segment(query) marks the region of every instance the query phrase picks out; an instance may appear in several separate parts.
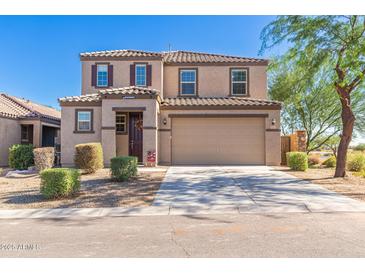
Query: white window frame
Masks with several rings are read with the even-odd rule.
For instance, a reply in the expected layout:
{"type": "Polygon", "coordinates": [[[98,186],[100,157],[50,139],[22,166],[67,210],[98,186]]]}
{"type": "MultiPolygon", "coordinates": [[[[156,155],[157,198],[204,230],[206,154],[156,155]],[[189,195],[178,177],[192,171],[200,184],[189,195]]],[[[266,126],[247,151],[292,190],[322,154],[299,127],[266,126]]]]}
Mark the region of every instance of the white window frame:
{"type": "Polygon", "coordinates": [[[126,133],[127,131],[127,115],[123,113],[116,113],[116,119],[119,115],[120,116],[124,117],[124,122],[117,122],[117,118],[115,122],[116,128],[116,133],[126,133]],[[119,124],[124,125],[124,131],[118,131],[117,129],[117,125],[119,124]]]}
{"type": "Polygon", "coordinates": [[[195,96],[197,92],[196,88],[197,86],[197,70],[195,69],[181,69],[180,72],[180,95],[183,96],[195,96]],[[183,94],[183,87],[182,89],[183,83],[185,84],[189,84],[194,83],[194,93],[192,94],[183,94]],[[194,72],[195,76],[195,80],[194,82],[190,81],[183,81],[182,76],[183,72],[194,72]]]}
{"type": "Polygon", "coordinates": [[[248,92],[247,87],[248,89],[248,84],[247,86],[248,80],[248,70],[245,68],[233,68],[235,69],[231,69],[231,87],[231,95],[240,96],[247,96],[248,92]],[[246,81],[234,81],[233,78],[233,72],[236,71],[244,71],[246,74],[246,81]],[[234,83],[245,84],[245,93],[241,94],[235,94],[234,92],[233,85],[234,83]]]}
{"type": "Polygon", "coordinates": [[[108,65],[109,64],[97,64],[96,81],[97,88],[98,87],[108,87],[109,76],[108,65]],[[106,67],[106,84],[104,85],[99,85],[99,68],[101,67],[106,67]]]}
{"type": "Polygon", "coordinates": [[[135,64],[135,82],[136,86],[146,87],[147,85],[147,64],[135,64]],[[137,68],[139,67],[144,67],[145,69],[144,81],[144,85],[138,85],[137,78],[137,68]]]}
{"type": "Polygon", "coordinates": [[[79,110],[81,111],[77,111],[77,131],[91,131],[92,129],[92,124],[91,126],[92,120],[92,113],[93,112],[89,111],[84,110],[86,111],[79,110]],[[88,122],[89,124],[89,125],[88,129],[80,129],[80,122],[88,122]],[[88,120],[84,120],[80,119],[80,113],[87,113],[89,114],[89,118],[88,120]]]}

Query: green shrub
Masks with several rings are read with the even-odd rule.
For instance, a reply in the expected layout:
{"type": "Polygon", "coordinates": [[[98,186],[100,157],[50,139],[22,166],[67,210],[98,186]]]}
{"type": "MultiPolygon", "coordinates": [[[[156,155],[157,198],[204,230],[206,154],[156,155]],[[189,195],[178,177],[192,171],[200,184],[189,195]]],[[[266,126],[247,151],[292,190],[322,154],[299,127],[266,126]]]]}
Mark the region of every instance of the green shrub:
{"type": "Polygon", "coordinates": [[[312,154],[308,156],[308,165],[311,166],[312,166],[320,164],[321,160],[320,162],[320,156],[317,154],[312,154]]]}
{"type": "Polygon", "coordinates": [[[102,147],[100,143],[87,143],[83,144],[79,144],[75,146],[75,155],[74,160],[76,167],[83,170],[86,173],[93,173],[97,170],[103,168],[103,154],[102,147]]]}
{"type": "Polygon", "coordinates": [[[360,172],[360,176],[363,176],[361,177],[365,178],[365,169],[360,172]]]}
{"type": "Polygon", "coordinates": [[[308,168],[308,157],[306,153],[304,152],[288,152],[287,155],[287,161],[288,165],[292,170],[301,171],[306,171],[308,168]]]}
{"type": "Polygon", "coordinates": [[[125,157],[115,157],[111,159],[111,174],[113,178],[114,179],[118,181],[123,181],[127,180],[131,177],[137,175],[137,164],[138,160],[137,157],[127,156],[125,157]]]}
{"type": "Polygon", "coordinates": [[[40,191],[47,199],[51,198],[55,198],[66,197],[71,195],[79,191],[80,187],[80,173],[77,169],[61,168],[57,168],[55,169],[47,169],[43,170],[40,174],[41,180],[41,186],[40,191]]]}
{"type": "Polygon", "coordinates": [[[354,147],[353,150],[357,151],[361,151],[364,152],[365,150],[365,143],[361,143],[363,144],[359,144],[354,147]]]}
{"type": "Polygon", "coordinates": [[[17,144],[13,145],[9,148],[9,155],[8,162],[10,167],[13,168],[21,170],[27,169],[29,167],[33,165],[34,161],[33,149],[33,145],[17,144]]]}
{"type": "Polygon", "coordinates": [[[336,157],[334,156],[332,156],[330,157],[323,162],[323,166],[324,165],[329,168],[337,166],[336,165],[336,157]]]}
{"type": "Polygon", "coordinates": [[[349,169],[347,170],[359,172],[365,169],[365,154],[364,154],[361,152],[355,152],[357,153],[352,153],[348,155],[347,167],[349,169]]]}
{"type": "Polygon", "coordinates": [[[53,147],[45,147],[41,148],[37,148],[33,150],[34,158],[34,162],[37,170],[40,171],[41,171],[48,168],[52,168],[54,163],[55,155],[55,151],[53,147]]]}

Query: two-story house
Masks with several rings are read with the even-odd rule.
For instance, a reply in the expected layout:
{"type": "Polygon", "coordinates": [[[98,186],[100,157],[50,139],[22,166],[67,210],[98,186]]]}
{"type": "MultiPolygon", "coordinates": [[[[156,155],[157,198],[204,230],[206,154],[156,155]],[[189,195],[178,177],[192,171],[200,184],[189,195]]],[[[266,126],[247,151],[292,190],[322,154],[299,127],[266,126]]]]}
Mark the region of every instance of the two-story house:
{"type": "Polygon", "coordinates": [[[149,52],[133,50],[113,50],[79,54],[82,64],[82,88],[81,95],[61,98],[59,100],[62,110],[61,129],[61,161],[64,166],[73,165],[74,147],[77,143],[100,142],[103,147],[105,165],[109,164],[112,157],[122,155],[130,155],[137,156],[140,162],[146,163],[150,154],[155,152],[157,164],[177,165],[234,164],[280,165],[280,115],[281,103],[267,99],[267,60],[183,51],[161,52],[149,52]]]}

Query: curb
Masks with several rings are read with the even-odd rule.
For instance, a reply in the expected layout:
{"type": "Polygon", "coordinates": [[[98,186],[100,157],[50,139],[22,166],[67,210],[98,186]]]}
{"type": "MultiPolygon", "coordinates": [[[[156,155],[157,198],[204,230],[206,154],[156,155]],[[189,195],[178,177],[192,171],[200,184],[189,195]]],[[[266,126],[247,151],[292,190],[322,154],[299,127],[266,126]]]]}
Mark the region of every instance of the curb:
{"type": "Polygon", "coordinates": [[[112,217],[135,216],[142,216],[165,215],[169,214],[169,207],[152,207],[130,208],[114,207],[116,208],[70,208],[48,209],[18,209],[0,210],[0,219],[39,219],[46,218],[50,219],[55,218],[61,218],[84,217],[88,218],[105,217],[112,217]]]}

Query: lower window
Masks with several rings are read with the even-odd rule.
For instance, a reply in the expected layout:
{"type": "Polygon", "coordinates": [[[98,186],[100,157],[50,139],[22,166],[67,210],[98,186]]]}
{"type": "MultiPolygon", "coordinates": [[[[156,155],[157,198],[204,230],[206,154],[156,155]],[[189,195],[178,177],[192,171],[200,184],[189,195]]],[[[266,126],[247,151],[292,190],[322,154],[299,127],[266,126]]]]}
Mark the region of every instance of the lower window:
{"type": "Polygon", "coordinates": [[[116,132],[119,133],[126,133],[127,122],[127,118],[126,114],[118,113],[116,113],[116,132]]]}
{"type": "Polygon", "coordinates": [[[92,112],[90,111],[83,111],[79,110],[78,112],[77,110],[77,131],[91,131],[92,129],[92,112]]]}

